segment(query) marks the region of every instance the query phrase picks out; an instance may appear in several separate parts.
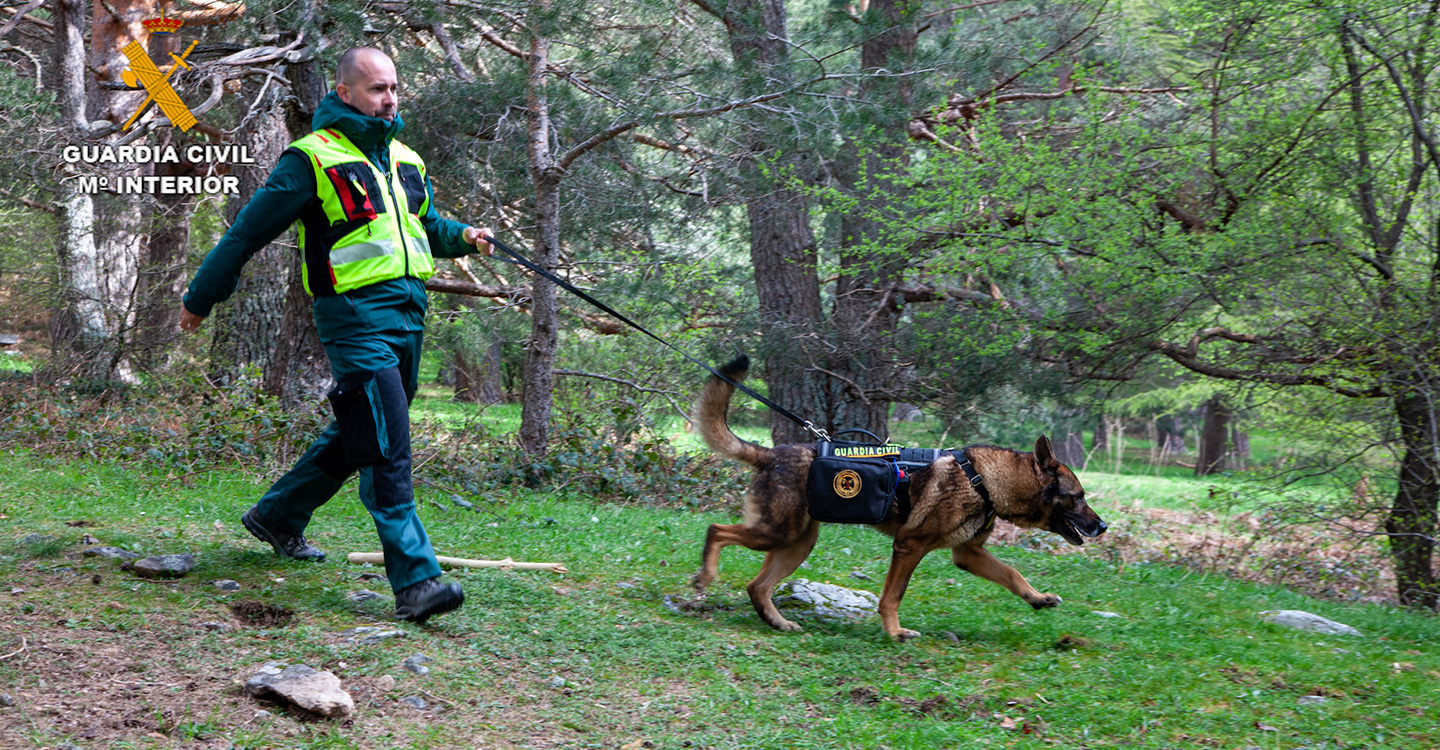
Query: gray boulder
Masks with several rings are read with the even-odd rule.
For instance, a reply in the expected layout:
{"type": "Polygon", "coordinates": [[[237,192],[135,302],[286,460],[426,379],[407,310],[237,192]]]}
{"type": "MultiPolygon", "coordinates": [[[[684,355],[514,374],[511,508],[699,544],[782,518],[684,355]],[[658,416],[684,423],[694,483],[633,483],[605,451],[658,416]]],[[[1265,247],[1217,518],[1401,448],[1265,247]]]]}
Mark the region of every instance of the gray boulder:
{"type": "Polygon", "coordinates": [[[145,558],[137,561],[133,564],[133,572],[142,577],[155,579],[166,578],[179,578],[188,574],[195,567],[195,561],[193,555],[186,553],[145,558]]]}
{"type": "Polygon", "coordinates": [[[1360,632],[1351,626],[1336,622],[1308,612],[1296,610],[1261,611],[1260,615],[1263,621],[1287,627],[1330,635],[1363,636],[1360,632]]]}
{"type": "Polygon", "coordinates": [[[290,665],[280,662],[272,662],[265,665],[253,676],[246,681],[245,688],[253,697],[269,696],[281,699],[307,711],[329,718],[344,718],[354,714],[355,705],[353,699],[341,686],[339,678],[331,672],[319,671],[304,665],[290,665]]]}
{"type": "Polygon", "coordinates": [[[870,592],[850,589],[830,584],[816,583],[802,578],[780,583],[776,590],[775,605],[788,613],[829,621],[846,621],[864,618],[875,613],[878,606],[878,596],[870,592]]]}

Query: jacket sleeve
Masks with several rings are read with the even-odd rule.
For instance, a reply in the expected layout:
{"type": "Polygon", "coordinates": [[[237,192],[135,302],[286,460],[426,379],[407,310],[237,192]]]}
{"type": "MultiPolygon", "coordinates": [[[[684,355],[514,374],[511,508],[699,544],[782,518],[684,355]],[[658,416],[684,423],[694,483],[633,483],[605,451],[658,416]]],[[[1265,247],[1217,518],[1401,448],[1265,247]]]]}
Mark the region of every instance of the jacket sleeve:
{"type": "Polygon", "coordinates": [[[229,299],[237,286],[243,266],[256,253],[284,233],[302,214],[311,201],[315,200],[316,189],[314,173],[302,152],[287,149],[282,155],[263,187],[255,193],[229,229],[207,256],[193,278],[183,299],[184,307],[196,316],[209,317],[214,305],[229,299]]]}
{"type": "Polygon", "coordinates": [[[477,252],[476,248],[463,240],[463,232],[469,225],[441,217],[435,207],[435,199],[432,185],[427,175],[426,188],[429,198],[426,213],[419,218],[426,231],[433,257],[444,258],[455,258],[477,252]]]}

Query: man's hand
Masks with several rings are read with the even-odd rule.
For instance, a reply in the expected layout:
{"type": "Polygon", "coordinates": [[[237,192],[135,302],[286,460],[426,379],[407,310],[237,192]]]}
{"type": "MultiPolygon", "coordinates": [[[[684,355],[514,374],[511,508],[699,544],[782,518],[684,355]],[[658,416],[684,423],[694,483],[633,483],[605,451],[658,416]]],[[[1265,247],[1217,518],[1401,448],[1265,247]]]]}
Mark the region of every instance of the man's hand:
{"type": "Polygon", "coordinates": [[[488,241],[494,237],[493,231],[487,227],[482,228],[473,226],[466,228],[463,232],[463,239],[466,243],[471,245],[482,251],[484,255],[488,257],[493,253],[492,244],[488,241]]]}
{"type": "Polygon", "coordinates": [[[195,331],[201,326],[205,318],[194,314],[182,306],[182,311],[179,323],[180,328],[185,331],[195,331]]]}

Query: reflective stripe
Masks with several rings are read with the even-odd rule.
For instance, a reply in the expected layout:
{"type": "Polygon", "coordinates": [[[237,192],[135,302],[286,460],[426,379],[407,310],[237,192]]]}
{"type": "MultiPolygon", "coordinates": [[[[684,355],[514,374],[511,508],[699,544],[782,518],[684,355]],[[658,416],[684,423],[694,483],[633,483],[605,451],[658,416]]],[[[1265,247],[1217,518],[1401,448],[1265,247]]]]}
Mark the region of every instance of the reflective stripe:
{"type": "Polygon", "coordinates": [[[379,240],[381,241],[363,242],[334,248],[330,251],[329,258],[332,266],[339,266],[350,263],[391,255],[395,253],[395,242],[391,240],[379,240]]]}
{"type": "Polygon", "coordinates": [[[426,233],[422,231],[417,235],[408,235],[408,239],[414,244],[412,245],[425,256],[432,256],[432,254],[426,233]]]}

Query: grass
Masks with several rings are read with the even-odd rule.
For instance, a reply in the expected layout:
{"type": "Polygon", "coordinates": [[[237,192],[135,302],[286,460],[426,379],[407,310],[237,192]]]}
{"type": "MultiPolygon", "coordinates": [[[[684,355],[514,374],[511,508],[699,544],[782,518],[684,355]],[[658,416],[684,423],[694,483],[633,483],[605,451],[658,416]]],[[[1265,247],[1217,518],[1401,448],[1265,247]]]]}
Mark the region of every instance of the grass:
{"type": "MultiPolygon", "coordinates": [[[[518,490],[469,512],[422,488],[421,512],[440,554],[565,562],[569,575],[495,570],[447,574],[465,586],[467,606],[424,627],[390,623],[388,597],[354,604],[345,596],[363,586],[342,553],[376,548],[370,522],[349,486],[315,518],[310,537],[333,557],[319,566],[284,562],[246,536],[237,519],[264,486],[224,470],[174,478],[135,469],[0,454],[0,579],[19,592],[0,598],[0,657],[27,646],[0,663],[0,682],[19,704],[0,711],[0,746],[22,748],[86,742],[87,726],[116,747],[232,746],[237,748],[486,747],[835,748],[1004,747],[1436,748],[1440,682],[1440,619],[1383,606],[1336,603],[1161,565],[1117,565],[1102,543],[1069,555],[1005,546],[996,551],[1040,588],[1065,597],[1061,609],[1036,613],[1007,592],[956,570],[942,553],[925,558],[906,595],[901,621],[926,635],[903,645],[886,640],[875,617],[846,625],[809,622],[804,634],[776,633],[759,622],[743,592],[762,555],[734,547],[722,555],[721,576],[700,611],[674,612],[665,597],[687,598],[706,524],[732,520],[725,514],[593,503],[585,498],[518,490]],[[232,685],[275,658],[333,670],[357,696],[358,716],[348,723],[302,720],[241,695],[232,685]],[[147,553],[196,551],[198,570],[176,583],[140,582],[108,560],[79,557],[82,534],[147,553]],[[210,632],[197,623],[230,619],[225,605],[240,597],[296,610],[294,626],[210,632]],[[1258,611],[1301,608],[1360,628],[1362,638],[1320,636],[1264,624],[1258,611]],[[408,635],[373,646],[344,645],[341,632],[356,625],[394,626],[408,635]],[[430,675],[411,675],[399,663],[415,652],[435,658],[430,675]],[[398,701],[418,695],[441,709],[421,714],[398,701]],[[218,577],[241,581],[242,592],[225,595],[209,584],[218,577]],[[387,673],[398,681],[386,694],[373,686],[387,673]],[[258,706],[281,714],[276,720],[256,720],[258,706]],[[1322,705],[1300,705],[1306,695],[1326,695],[1322,705]]],[[[829,526],[799,577],[879,592],[889,556],[888,540],[864,528],[829,526]]],[[[1166,494],[1164,479],[1091,474],[1098,511],[1166,494]]],[[[1172,482],[1172,497],[1198,491],[1172,482]]]]}

